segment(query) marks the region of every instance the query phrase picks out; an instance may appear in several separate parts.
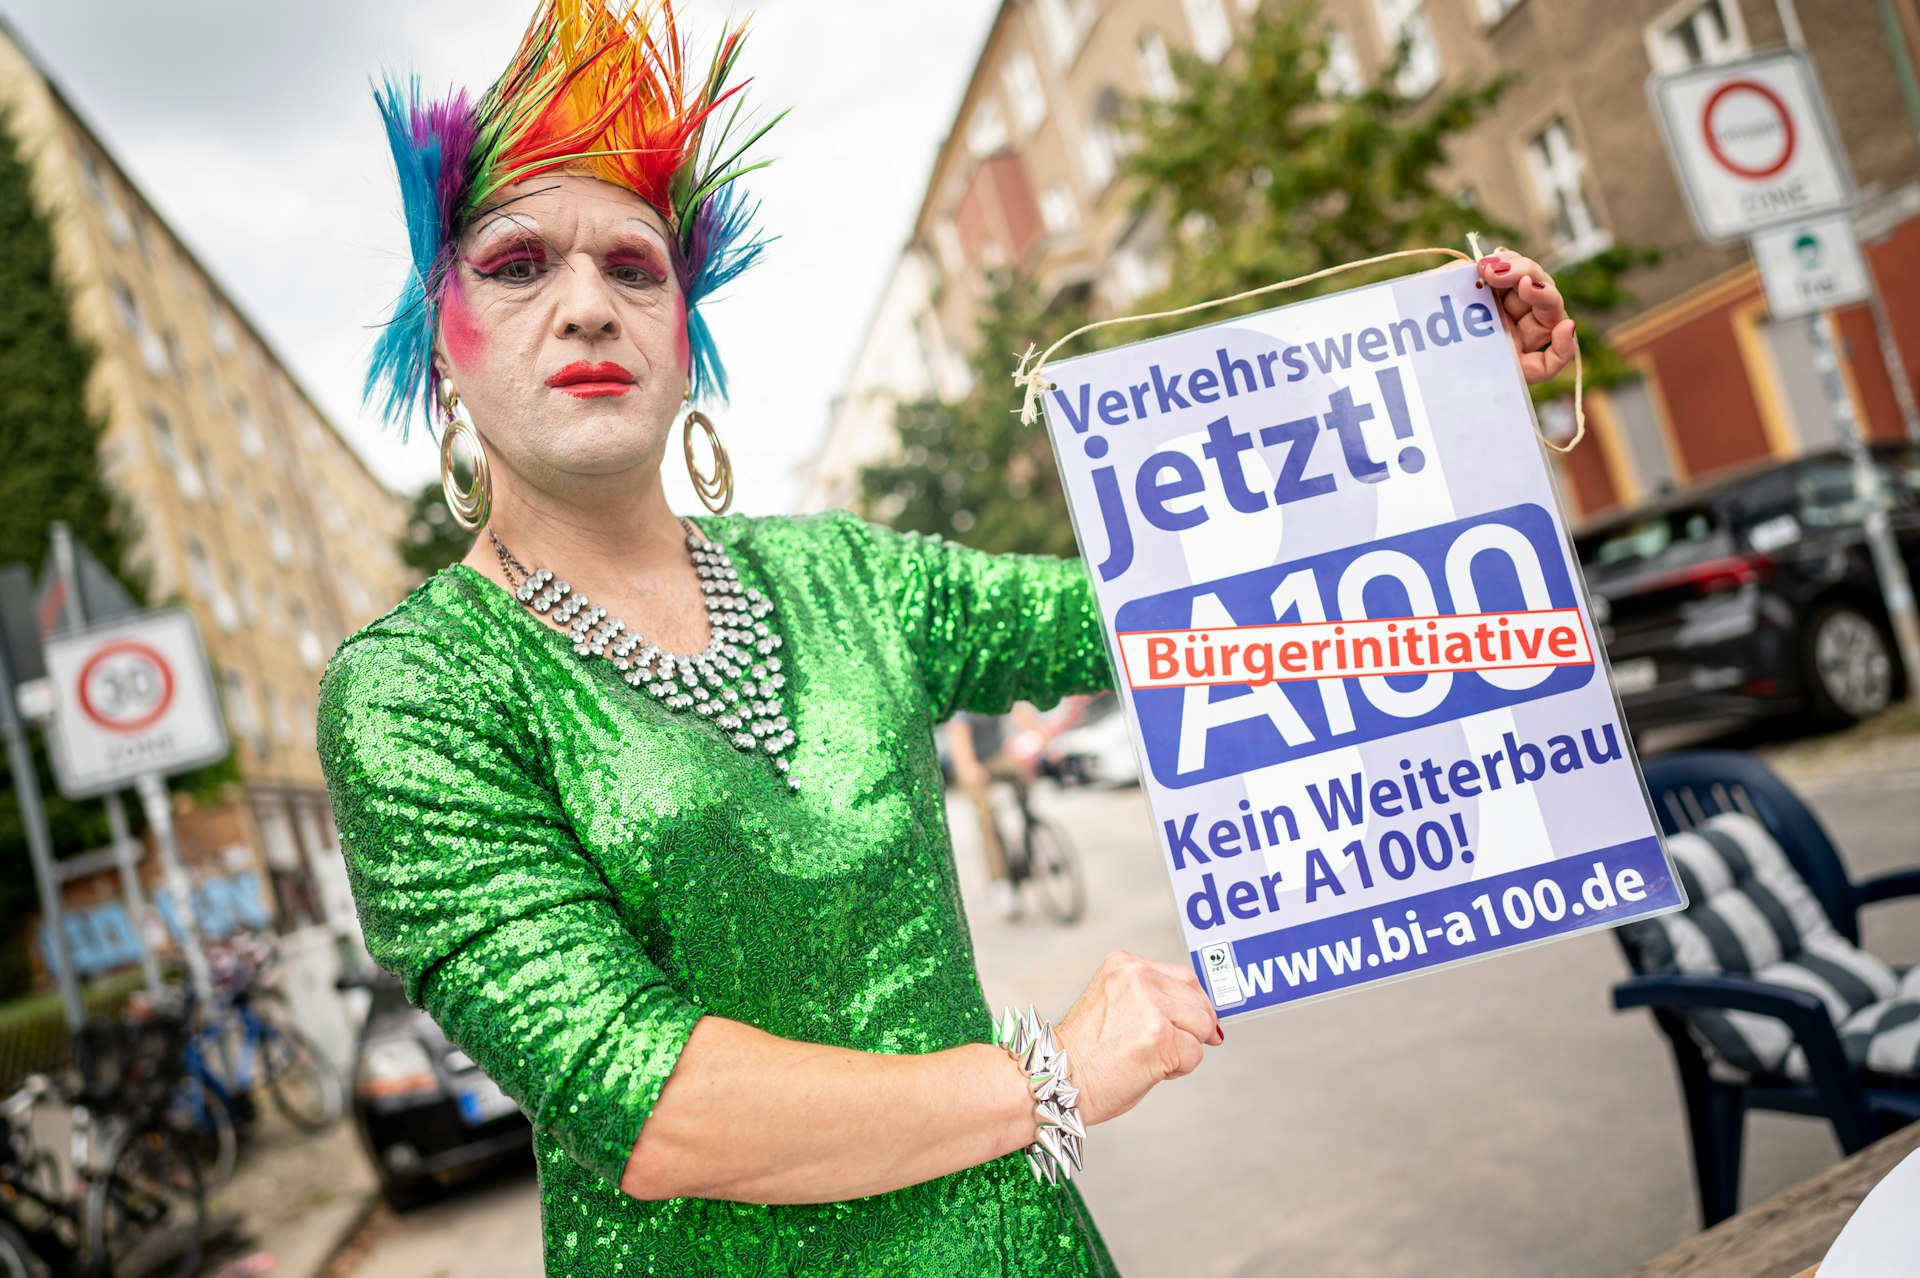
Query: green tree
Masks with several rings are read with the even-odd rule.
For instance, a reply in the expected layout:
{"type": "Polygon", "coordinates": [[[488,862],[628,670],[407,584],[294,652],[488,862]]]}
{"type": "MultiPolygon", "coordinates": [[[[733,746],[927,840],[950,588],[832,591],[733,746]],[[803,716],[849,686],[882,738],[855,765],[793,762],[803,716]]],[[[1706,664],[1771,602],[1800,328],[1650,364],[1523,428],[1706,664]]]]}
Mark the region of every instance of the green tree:
{"type": "Polygon", "coordinates": [[[990,279],[992,291],[979,320],[971,360],[972,390],[954,403],[930,397],[900,404],[894,414],[898,450],[892,458],[863,470],[860,479],[862,509],[898,528],[947,536],[995,552],[1075,554],[1075,544],[1058,472],[1044,428],[1022,426],[1011,374],[1020,352],[1041,333],[1067,331],[1081,320],[1072,307],[1041,308],[1028,282],[998,273],[990,279]]]}
{"type": "MultiPolygon", "coordinates": [[[[1245,39],[1218,64],[1185,52],[1172,55],[1180,91],[1169,101],[1136,100],[1124,120],[1136,143],[1125,165],[1140,207],[1170,226],[1167,287],[1134,305],[1141,313],[1170,310],[1405,248],[1463,245],[1468,230],[1483,231],[1486,247],[1520,244],[1515,232],[1469,204],[1447,176],[1448,147],[1497,103],[1505,81],[1468,82],[1413,98],[1397,89],[1405,48],[1373,85],[1351,94],[1325,94],[1326,50],[1314,4],[1288,0],[1260,8],[1245,39]]],[[[941,533],[989,550],[1074,552],[1054,460],[1040,428],[1024,429],[1008,411],[1019,399],[1008,379],[1019,352],[1072,330],[1080,317],[1040,311],[1026,282],[1001,276],[978,327],[971,393],[956,403],[918,400],[896,408],[897,453],[861,474],[862,504],[868,514],[903,528],[941,533]]],[[[1595,322],[1626,302],[1624,274],[1655,259],[1649,250],[1619,246],[1553,271],[1571,311],[1580,318],[1587,384],[1600,387],[1622,375],[1622,364],[1598,334],[1595,322]]],[[[1406,273],[1425,264],[1403,259],[1194,315],[1098,330],[1060,356],[1144,338],[1406,273]]],[[[1571,391],[1571,373],[1533,390],[1537,400],[1563,396],[1571,391]]]]}
{"type": "MultiPolygon", "coordinates": [[[[1138,204],[1173,226],[1169,286],[1139,307],[1141,311],[1171,309],[1402,249],[1463,245],[1466,232],[1480,230],[1486,247],[1521,244],[1515,232],[1466,202],[1446,177],[1449,146],[1485,116],[1507,87],[1505,79],[1457,83],[1414,99],[1397,88],[1406,50],[1372,84],[1354,93],[1324,94],[1328,56],[1315,5],[1290,0],[1261,7],[1235,54],[1216,64],[1188,53],[1174,53],[1174,69],[1183,91],[1169,102],[1136,101],[1128,121],[1139,143],[1126,168],[1139,187],[1138,204]]],[[[1618,246],[1553,271],[1571,312],[1580,318],[1588,384],[1599,385],[1620,375],[1620,362],[1598,337],[1594,321],[1626,302],[1621,276],[1655,259],[1651,250],[1618,246]]],[[[1403,260],[1354,271],[1176,321],[1125,327],[1105,340],[1125,341],[1405,273],[1428,263],[1403,260]]],[[[1571,374],[1535,390],[1537,399],[1569,393],[1571,374]]]]}
{"type": "MultiPolygon", "coordinates": [[[[0,409],[0,545],[0,563],[21,561],[37,572],[45,560],[53,521],[66,520],[77,538],[140,600],[148,598],[148,582],[127,568],[127,551],[139,532],[129,505],[108,487],[99,471],[98,450],[107,422],[87,405],[86,393],[96,354],[72,328],[69,292],[58,273],[50,226],[33,198],[31,170],[17,146],[10,117],[0,113],[0,217],[10,229],[0,251],[0,409]]],[[[27,974],[26,923],[38,910],[20,809],[9,772],[0,767],[0,995],[21,990],[27,974]]],[[[110,834],[99,802],[69,803],[48,785],[43,796],[55,849],[68,852],[105,844],[110,834]]],[[[44,746],[36,733],[32,751],[43,783],[52,780],[44,746]]]]}
{"type": "MultiPolygon", "coordinates": [[[[414,495],[402,540],[397,549],[402,561],[409,567],[427,576],[463,559],[473,544],[475,537],[461,528],[449,512],[440,481],[427,482],[414,495]]],[[[462,484],[470,483],[470,475],[463,471],[457,476],[462,484]]]]}

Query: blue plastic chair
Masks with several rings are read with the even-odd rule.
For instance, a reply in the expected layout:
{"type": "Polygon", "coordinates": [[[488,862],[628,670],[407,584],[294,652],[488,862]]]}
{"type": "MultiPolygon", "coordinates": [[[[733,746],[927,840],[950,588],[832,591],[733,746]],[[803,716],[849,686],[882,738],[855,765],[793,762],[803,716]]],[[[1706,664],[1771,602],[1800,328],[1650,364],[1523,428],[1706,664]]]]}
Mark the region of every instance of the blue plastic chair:
{"type": "MultiPolygon", "coordinates": [[[[1672,1046],[1687,1112],[1704,1229],[1737,1212],[1745,1113],[1749,1110],[1770,1110],[1827,1118],[1844,1152],[1851,1153],[1920,1116],[1920,1083],[1906,1087],[1865,1084],[1847,1061],[1836,1028],[1824,1004],[1812,994],[1743,977],[1640,973],[1634,949],[1616,932],[1636,975],[1613,988],[1615,1009],[1649,1008],[1672,1046]],[[1685,1013],[1698,1009],[1724,1009],[1778,1018],[1791,1029],[1806,1058],[1809,1080],[1803,1084],[1777,1078],[1737,1083],[1714,1077],[1702,1048],[1686,1028],[1685,1013]]],[[[1684,831],[1719,813],[1738,810],[1755,818],[1772,834],[1841,935],[1858,944],[1860,908],[1878,902],[1920,894],[1920,866],[1858,883],[1851,881],[1830,837],[1807,806],[1755,756],[1735,751],[1692,751],[1648,759],[1642,768],[1660,823],[1667,834],[1684,831]]]]}

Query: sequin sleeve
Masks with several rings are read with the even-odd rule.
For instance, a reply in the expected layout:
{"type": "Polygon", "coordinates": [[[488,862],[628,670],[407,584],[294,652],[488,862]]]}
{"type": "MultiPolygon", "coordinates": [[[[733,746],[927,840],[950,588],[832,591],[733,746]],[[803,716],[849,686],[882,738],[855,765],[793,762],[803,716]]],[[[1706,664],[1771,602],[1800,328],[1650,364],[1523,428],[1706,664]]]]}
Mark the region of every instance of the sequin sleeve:
{"type": "Polygon", "coordinates": [[[875,557],[873,586],[904,628],[938,720],[963,710],[985,713],[1003,713],[1017,699],[1048,707],[1064,696],[1111,688],[1113,676],[1090,579],[1081,561],[1034,555],[994,555],[928,535],[898,532],[863,522],[859,526],[875,557]]]}
{"type": "Polygon", "coordinates": [[[503,710],[501,689],[513,687],[510,670],[444,635],[364,631],[341,648],[322,677],[317,740],[365,941],[374,959],[404,982],[406,993],[575,1160],[615,1183],[702,1009],[671,987],[637,942],[604,879],[582,851],[545,772],[539,742],[503,710]]]}

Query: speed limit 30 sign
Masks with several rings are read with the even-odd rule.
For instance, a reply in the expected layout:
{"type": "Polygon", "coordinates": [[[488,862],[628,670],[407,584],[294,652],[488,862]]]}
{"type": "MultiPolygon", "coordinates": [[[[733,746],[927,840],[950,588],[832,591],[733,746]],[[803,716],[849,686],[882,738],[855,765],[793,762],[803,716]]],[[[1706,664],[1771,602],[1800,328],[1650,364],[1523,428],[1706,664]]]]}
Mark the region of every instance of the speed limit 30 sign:
{"type": "Polygon", "coordinates": [[[197,627],[190,613],[176,609],[153,612],[127,621],[49,640],[45,649],[48,678],[55,696],[51,751],[60,793],[73,800],[128,786],[142,774],[170,775],[225,758],[230,747],[197,627]]]}
{"type": "Polygon", "coordinates": [[[1727,243],[1768,227],[1850,209],[1854,199],[1850,175],[1812,66],[1799,51],[1782,51],[1655,77],[1648,86],[1671,158],[1699,234],[1710,243],[1727,243]]]}

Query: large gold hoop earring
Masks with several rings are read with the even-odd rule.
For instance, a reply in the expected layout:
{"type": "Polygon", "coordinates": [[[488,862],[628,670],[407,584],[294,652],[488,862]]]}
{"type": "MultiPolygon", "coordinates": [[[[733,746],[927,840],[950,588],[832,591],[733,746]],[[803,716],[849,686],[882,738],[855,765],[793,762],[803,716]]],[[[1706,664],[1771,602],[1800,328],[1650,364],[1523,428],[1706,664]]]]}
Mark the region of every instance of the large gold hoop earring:
{"type": "Polygon", "coordinates": [[[456,414],[459,396],[451,378],[443,378],[438,385],[438,398],[442,421],[440,460],[440,470],[445,501],[456,522],[466,531],[476,533],[485,525],[490,515],[491,491],[489,463],[476,428],[456,414]],[[464,491],[459,487],[453,463],[455,438],[464,438],[471,461],[472,486],[464,491]]]}
{"type": "Polygon", "coordinates": [[[717,515],[726,513],[730,507],[734,488],[733,471],[728,454],[717,429],[709,418],[699,410],[689,407],[686,417],[684,435],[684,453],[689,477],[699,498],[709,511],[717,515]],[[705,435],[713,460],[712,474],[702,475],[697,464],[694,436],[696,424],[705,435]]]}

